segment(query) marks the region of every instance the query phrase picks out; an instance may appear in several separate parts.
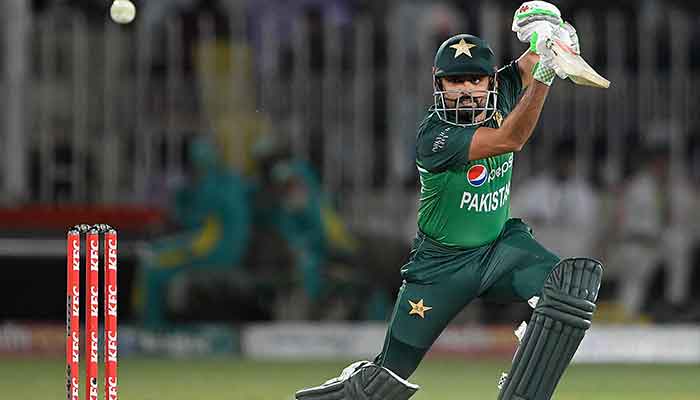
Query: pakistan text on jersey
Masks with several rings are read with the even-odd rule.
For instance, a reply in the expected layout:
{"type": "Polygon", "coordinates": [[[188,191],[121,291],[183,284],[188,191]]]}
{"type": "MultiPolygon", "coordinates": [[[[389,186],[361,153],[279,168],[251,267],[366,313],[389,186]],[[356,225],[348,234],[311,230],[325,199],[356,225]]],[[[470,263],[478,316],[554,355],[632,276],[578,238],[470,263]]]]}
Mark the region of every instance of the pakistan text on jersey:
{"type": "Polygon", "coordinates": [[[486,193],[479,193],[463,192],[463,193],[460,203],[460,209],[466,208],[467,211],[484,212],[492,212],[502,207],[506,204],[510,194],[510,182],[507,182],[506,185],[495,191],[486,193]]]}

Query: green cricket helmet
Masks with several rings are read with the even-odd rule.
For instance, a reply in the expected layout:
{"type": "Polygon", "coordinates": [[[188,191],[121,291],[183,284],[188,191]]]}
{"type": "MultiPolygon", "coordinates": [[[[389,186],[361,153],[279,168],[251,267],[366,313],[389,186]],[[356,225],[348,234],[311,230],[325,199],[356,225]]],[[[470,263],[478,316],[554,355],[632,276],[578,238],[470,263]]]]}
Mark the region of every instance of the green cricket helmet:
{"type": "Polygon", "coordinates": [[[434,90],[434,110],[440,119],[448,123],[460,126],[475,126],[486,122],[492,118],[496,112],[497,96],[497,71],[494,54],[487,42],[475,36],[467,34],[460,34],[447,39],[439,48],[435,56],[433,80],[434,90]],[[488,90],[458,91],[448,91],[444,90],[439,78],[463,75],[469,75],[488,76],[489,81],[488,90]],[[453,104],[448,104],[448,100],[445,96],[449,94],[453,97],[457,96],[453,104]],[[466,106],[462,104],[465,100],[472,105],[466,106]]]}

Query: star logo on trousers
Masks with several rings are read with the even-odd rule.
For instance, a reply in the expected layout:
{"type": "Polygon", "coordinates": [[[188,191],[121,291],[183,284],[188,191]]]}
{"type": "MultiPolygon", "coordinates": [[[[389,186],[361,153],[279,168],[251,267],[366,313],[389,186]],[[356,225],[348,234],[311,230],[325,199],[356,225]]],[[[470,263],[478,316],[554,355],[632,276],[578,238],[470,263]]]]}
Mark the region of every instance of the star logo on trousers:
{"type": "Polygon", "coordinates": [[[411,307],[411,311],[410,309],[409,314],[410,315],[416,314],[422,318],[425,318],[425,312],[426,312],[432,309],[432,307],[427,307],[429,306],[424,305],[424,301],[425,300],[421,299],[416,303],[412,302],[413,301],[408,301],[411,307]]]}

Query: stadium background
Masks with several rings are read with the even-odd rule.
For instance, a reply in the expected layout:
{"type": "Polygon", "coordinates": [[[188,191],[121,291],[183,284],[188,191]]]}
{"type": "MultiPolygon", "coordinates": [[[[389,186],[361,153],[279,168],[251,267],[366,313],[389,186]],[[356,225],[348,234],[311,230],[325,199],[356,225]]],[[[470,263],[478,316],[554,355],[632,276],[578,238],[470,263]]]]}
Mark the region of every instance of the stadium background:
{"type": "MultiPolygon", "coordinates": [[[[65,228],[78,222],[105,222],[119,228],[120,383],[123,398],[187,398],[283,399],[298,387],[332,377],[347,360],[371,356],[381,347],[384,319],[400,281],[398,273],[415,231],[418,185],[413,152],[416,125],[431,101],[430,67],[436,46],[455,32],[473,32],[489,41],[503,64],[525,50],[509,29],[516,1],[371,1],[357,0],[242,1],[139,0],[136,23],[121,27],[107,19],[108,0],[6,0],[0,20],[0,124],[0,259],[4,268],[0,304],[0,378],[10,394],[31,400],[62,396],[65,304],[65,228]],[[308,300],[302,288],[293,244],[252,220],[244,258],[214,273],[194,270],[184,278],[189,289],[170,305],[167,325],[145,328],[134,302],[138,272],[150,243],[181,229],[170,214],[176,191],[189,181],[191,142],[203,136],[215,145],[224,166],[252,184],[264,186],[262,152],[282,149],[286,158],[305,161],[318,177],[324,201],[323,224],[329,245],[321,264],[329,290],[323,299],[308,300]]],[[[605,92],[557,81],[532,140],[516,157],[513,184],[513,216],[524,215],[544,244],[559,251],[597,256],[608,266],[596,322],[559,397],[697,399],[700,358],[700,257],[698,251],[700,211],[700,115],[694,110],[700,87],[700,10],[692,1],[561,1],[554,1],[578,29],[584,57],[614,84],[605,92]],[[583,193],[562,209],[562,191],[583,193]]],[[[515,348],[514,327],[530,313],[526,305],[496,306],[475,301],[440,339],[415,379],[427,389],[416,398],[458,398],[495,396],[495,382],[515,348]]],[[[178,292],[183,280],[174,280],[169,291],[178,292]]]]}

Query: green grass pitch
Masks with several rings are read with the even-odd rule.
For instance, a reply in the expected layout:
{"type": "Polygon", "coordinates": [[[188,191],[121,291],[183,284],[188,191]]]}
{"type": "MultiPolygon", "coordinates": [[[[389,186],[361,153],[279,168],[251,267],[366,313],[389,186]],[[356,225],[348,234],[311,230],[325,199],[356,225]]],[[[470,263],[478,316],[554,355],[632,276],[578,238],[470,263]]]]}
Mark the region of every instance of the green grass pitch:
{"type": "MultiPolygon", "coordinates": [[[[153,399],[176,400],[290,400],[295,389],[308,385],[313,385],[336,375],[349,362],[257,362],[226,358],[194,360],[129,358],[123,357],[119,364],[119,376],[120,400],[149,400],[153,399]]],[[[567,372],[555,395],[554,400],[700,400],[700,365],[574,365],[567,372]]],[[[508,362],[462,361],[427,359],[411,379],[423,387],[411,400],[479,400],[496,398],[496,384],[499,374],[508,367],[508,362]]],[[[0,360],[0,398],[31,400],[65,399],[63,359],[6,358],[0,360]]]]}

